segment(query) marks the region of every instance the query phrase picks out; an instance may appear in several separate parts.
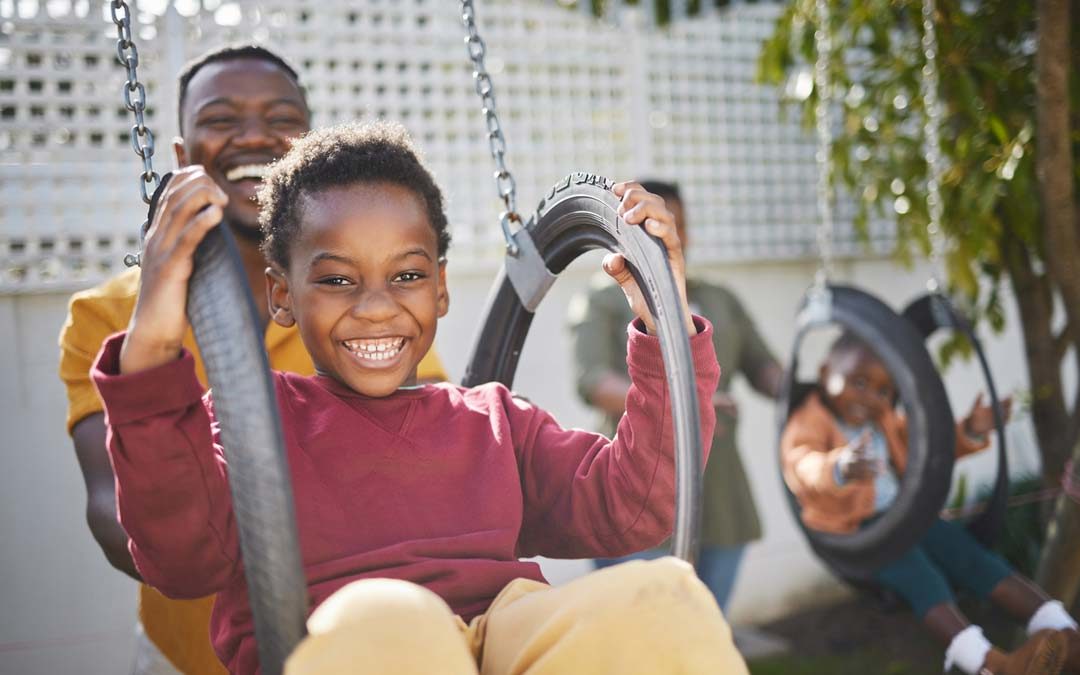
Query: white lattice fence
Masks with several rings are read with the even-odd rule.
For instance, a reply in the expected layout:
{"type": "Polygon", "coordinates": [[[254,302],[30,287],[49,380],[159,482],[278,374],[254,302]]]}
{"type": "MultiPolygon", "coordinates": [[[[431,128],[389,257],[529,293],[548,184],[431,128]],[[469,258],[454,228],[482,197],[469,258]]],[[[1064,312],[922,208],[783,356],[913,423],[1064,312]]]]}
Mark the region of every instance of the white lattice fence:
{"type": "MultiPolygon", "coordinates": [[[[501,1],[479,2],[478,15],[509,146],[509,164],[517,179],[520,209],[527,212],[547,187],[572,170],[587,170],[619,178],[647,174],[682,182],[694,227],[694,258],[700,262],[804,256],[812,251],[816,171],[811,140],[794,119],[782,120],[774,89],[753,84],[756,56],[778,13],[775,4],[741,5],[659,30],[637,25],[632,9],[619,11],[621,25],[598,21],[550,3],[501,1]]],[[[180,1],[164,15],[165,0],[140,3],[140,77],[148,84],[149,123],[157,138],[156,166],[162,171],[173,165],[168,141],[175,132],[175,74],[186,59],[222,42],[255,40],[266,44],[299,65],[319,125],[348,119],[395,118],[409,126],[448,195],[455,244],[451,256],[456,265],[496,264],[501,251],[491,164],[455,1],[268,0],[261,2],[180,1]]],[[[144,216],[137,186],[138,165],[129,143],[130,118],[119,97],[125,73],[115,59],[115,31],[98,2],[0,0],[0,293],[83,286],[119,268],[144,216]]],[[[889,227],[877,225],[872,233],[880,246],[890,241],[889,227]]],[[[840,232],[840,250],[855,250],[849,231],[840,232]]]]}

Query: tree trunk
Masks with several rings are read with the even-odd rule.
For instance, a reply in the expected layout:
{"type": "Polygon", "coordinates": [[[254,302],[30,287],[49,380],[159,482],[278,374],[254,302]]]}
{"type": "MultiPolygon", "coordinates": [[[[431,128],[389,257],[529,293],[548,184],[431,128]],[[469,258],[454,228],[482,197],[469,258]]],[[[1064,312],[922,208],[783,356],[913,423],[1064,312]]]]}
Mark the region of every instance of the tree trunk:
{"type": "MultiPolygon", "coordinates": [[[[1037,110],[1037,144],[1036,167],[1043,218],[1042,229],[1045,256],[1049,275],[1061,294],[1068,324],[1074,328],[1080,325],[1080,236],[1077,231],[1073,165],[1069,118],[1070,0],[1037,0],[1036,106],[1037,110]]],[[[1080,588],[1080,500],[1074,495],[1062,494],[1058,500],[1035,579],[1053,596],[1071,606],[1080,588]]],[[[1063,435],[1058,442],[1075,443],[1076,419],[1069,418],[1063,435]]],[[[1080,475],[1080,443],[1072,448],[1073,461],[1072,473],[1080,475]]],[[[1043,447],[1043,456],[1048,459],[1049,448],[1043,447]]],[[[1054,355],[1062,353],[1055,345],[1054,355]]]]}
{"type": "MultiPolygon", "coordinates": [[[[1057,499],[1053,518],[1047,532],[1047,537],[1036,574],[1036,581],[1050,596],[1060,600],[1068,607],[1078,601],[1080,593],[1080,498],[1063,492],[1057,499]]],[[[1072,454],[1071,478],[1073,486],[1080,486],[1080,443],[1077,443],[1072,454]]]]}
{"type": "Polygon", "coordinates": [[[1018,308],[1031,389],[1031,413],[1043,466],[1043,477],[1046,482],[1056,484],[1068,452],[1065,440],[1069,430],[1070,420],[1064,401],[1061,371],[1061,362],[1056,353],[1054,336],[1052,330],[1053,304],[1053,290],[1046,276],[1035,274],[1026,246],[1006,229],[1001,245],[1018,308]]]}

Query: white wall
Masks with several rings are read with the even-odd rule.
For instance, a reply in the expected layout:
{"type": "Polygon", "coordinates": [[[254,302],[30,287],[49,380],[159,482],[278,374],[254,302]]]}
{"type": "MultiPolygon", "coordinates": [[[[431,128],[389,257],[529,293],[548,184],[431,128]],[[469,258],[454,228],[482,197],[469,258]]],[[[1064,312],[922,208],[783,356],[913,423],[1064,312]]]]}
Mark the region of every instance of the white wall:
{"type": "Polygon", "coordinates": [[[122,673],[130,671],[133,623],[136,609],[135,583],[110,568],[90,534],[84,517],[85,491],[75,456],[64,426],[66,405],[63,387],[57,375],[58,349],[55,342],[66,313],[66,296],[45,294],[0,297],[0,362],[4,378],[0,390],[0,466],[0,674],[122,673]]]}

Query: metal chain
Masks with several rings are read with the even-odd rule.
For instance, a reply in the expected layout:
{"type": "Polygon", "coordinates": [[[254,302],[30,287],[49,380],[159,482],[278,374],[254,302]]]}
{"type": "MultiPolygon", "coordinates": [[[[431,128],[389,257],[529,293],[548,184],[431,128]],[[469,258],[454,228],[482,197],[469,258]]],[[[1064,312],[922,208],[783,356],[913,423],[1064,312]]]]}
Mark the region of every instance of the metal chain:
{"type": "Polygon", "coordinates": [[[504,210],[500,215],[500,224],[506,244],[508,254],[516,257],[519,252],[518,245],[513,239],[510,222],[522,223],[516,207],[516,181],[506,165],[505,158],[507,147],[497,112],[493,81],[485,66],[486,46],[477,29],[475,9],[472,0],[461,0],[462,20],[467,31],[466,44],[468,53],[474,68],[473,77],[475,81],[475,88],[482,101],[482,109],[488,134],[489,148],[496,167],[494,176],[497,192],[504,205],[504,210]]]}
{"type": "Polygon", "coordinates": [[[139,53],[132,38],[131,13],[127,3],[122,0],[112,0],[110,7],[112,20],[117,28],[117,54],[119,62],[126,67],[128,76],[123,89],[123,100],[128,110],[132,112],[135,122],[130,132],[131,144],[137,156],[141,158],[144,170],[140,176],[140,190],[144,203],[149,204],[159,182],[159,175],[153,170],[152,161],[155,147],[153,134],[145,124],[144,115],[146,107],[146,91],[144,85],[138,80],[137,69],[139,62],[139,53]]]}
{"type": "Polygon", "coordinates": [[[937,66],[938,45],[935,26],[936,0],[923,0],[922,7],[923,34],[921,44],[925,60],[920,81],[920,88],[925,107],[924,152],[927,163],[927,207],[928,215],[927,232],[931,247],[930,258],[932,269],[932,278],[929,284],[932,291],[942,290],[941,276],[947,244],[942,227],[944,207],[941,191],[941,183],[945,169],[940,140],[940,131],[943,118],[943,112],[939,97],[939,72],[937,66]]]}
{"type": "Polygon", "coordinates": [[[833,271],[834,192],[833,187],[834,164],[832,156],[833,142],[830,111],[831,93],[828,71],[832,53],[832,38],[830,32],[827,0],[815,0],[816,22],[814,37],[816,55],[814,69],[814,87],[817,93],[815,108],[817,147],[816,159],[819,167],[817,187],[818,212],[820,217],[816,233],[816,241],[820,258],[820,264],[815,279],[815,284],[819,289],[824,287],[833,271]]]}

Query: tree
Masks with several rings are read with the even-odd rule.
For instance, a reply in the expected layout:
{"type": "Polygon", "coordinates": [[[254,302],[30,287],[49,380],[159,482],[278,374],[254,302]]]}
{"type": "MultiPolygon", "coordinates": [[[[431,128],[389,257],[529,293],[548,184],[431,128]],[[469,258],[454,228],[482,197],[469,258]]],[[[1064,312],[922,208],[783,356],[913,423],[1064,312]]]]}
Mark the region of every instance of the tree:
{"type": "MultiPolygon", "coordinates": [[[[999,330],[1003,327],[1002,288],[1008,282],[1017,300],[1031,387],[1031,410],[1047,483],[1058,484],[1069,455],[1080,456],[1080,395],[1070,406],[1063,388],[1063,370],[1070,347],[1080,356],[1080,218],[1074,198],[1080,179],[1074,158],[1080,149],[1080,48],[1080,22],[1069,0],[937,0],[936,26],[942,107],[942,152],[948,165],[942,183],[945,212],[942,224],[951,244],[945,259],[949,288],[967,304],[974,317],[999,330]]],[[[897,225],[896,254],[905,261],[928,253],[926,195],[927,164],[923,152],[925,109],[918,85],[926,62],[922,49],[921,0],[827,0],[834,51],[827,68],[841,122],[833,149],[837,181],[851,191],[858,205],[856,225],[864,231],[870,217],[892,217],[897,225]]],[[[774,35],[765,43],[760,61],[760,78],[776,84],[806,81],[814,58],[815,0],[792,0],[778,21],[774,35]]],[[[1074,504],[1058,508],[1052,529],[1062,545],[1049,544],[1045,556],[1080,555],[1080,517],[1074,504]]],[[[1040,579],[1055,595],[1075,597],[1080,581],[1080,566],[1073,557],[1071,566],[1043,559],[1040,579]]],[[[804,118],[810,125],[818,92],[809,91],[803,103],[804,118]]]]}

